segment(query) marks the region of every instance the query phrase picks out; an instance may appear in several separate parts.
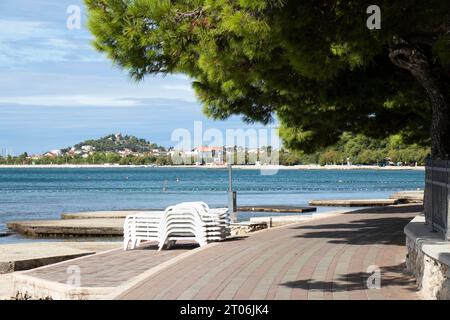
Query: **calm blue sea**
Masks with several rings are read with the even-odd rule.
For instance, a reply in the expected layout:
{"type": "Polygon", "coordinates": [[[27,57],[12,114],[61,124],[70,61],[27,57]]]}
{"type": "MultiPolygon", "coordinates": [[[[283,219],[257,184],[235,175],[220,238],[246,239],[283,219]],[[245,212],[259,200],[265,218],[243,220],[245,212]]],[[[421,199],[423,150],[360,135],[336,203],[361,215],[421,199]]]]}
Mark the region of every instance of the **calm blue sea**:
{"type": "MultiPolygon", "coordinates": [[[[97,210],[163,208],[181,201],[204,201],[213,206],[227,206],[227,194],[228,174],[226,169],[178,168],[115,168],[87,169],[53,168],[43,169],[25,168],[11,169],[1,168],[0,173],[0,232],[5,231],[5,223],[10,220],[27,219],[58,219],[62,213],[97,210]]],[[[275,175],[261,175],[259,170],[233,169],[234,188],[237,192],[238,205],[267,204],[299,205],[306,206],[309,200],[315,199],[348,198],[384,198],[399,190],[413,190],[424,187],[424,171],[338,170],[281,170],[275,175]]],[[[255,213],[239,213],[238,220],[246,220],[255,213]]],[[[336,208],[325,208],[320,210],[334,210],[336,208]]],[[[4,238],[0,238],[0,242],[9,241],[4,238]]]]}

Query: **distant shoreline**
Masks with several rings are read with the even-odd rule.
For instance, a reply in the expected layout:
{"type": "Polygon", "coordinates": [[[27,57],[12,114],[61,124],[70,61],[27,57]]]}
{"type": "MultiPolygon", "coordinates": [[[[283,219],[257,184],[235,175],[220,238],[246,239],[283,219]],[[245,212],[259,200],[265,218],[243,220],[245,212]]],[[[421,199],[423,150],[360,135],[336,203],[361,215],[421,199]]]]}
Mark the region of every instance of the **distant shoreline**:
{"type": "MultiPolygon", "coordinates": [[[[268,166],[261,165],[257,166],[253,165],[233,165],[233,169],[256,170],[406,170],[425,171],[425,166],[386,166],[382,167],[374,165],[327,165],[323,166],[317,165],[307,165],[281,166],[266,165],[268,166]]],[[[178,168],[201,169],[226,169],[227,165],[205,165],[201,166],[191,165],[166,165],[162,166],[142,165],[103,165],[99,164],[91,165],[82,165],[65,164],[61,165],[0,165],[0,169],[31,168],[39,169],[52,168],[82,169],[85,168],[178,168]]]]}

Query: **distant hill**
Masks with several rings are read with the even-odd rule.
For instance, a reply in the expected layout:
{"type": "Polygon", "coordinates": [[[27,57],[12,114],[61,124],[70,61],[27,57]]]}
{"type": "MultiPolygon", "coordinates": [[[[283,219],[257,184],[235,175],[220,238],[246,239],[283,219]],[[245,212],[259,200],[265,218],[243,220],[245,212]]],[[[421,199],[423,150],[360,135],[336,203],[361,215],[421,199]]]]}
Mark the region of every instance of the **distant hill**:
{"type": "Polygon", "coordinates": [[[87,140],[74,145],[74,149],[82,149],[83,146],[92,146],[96,152],[116,152],[123,151],[126,149],[130,150],[133,152],[148,152],[154,149],[164,150],[164,148],[154,143],[149,142],[144,139],[140,139],[134,136],[127,135],[123,136],[119,133],[117,134],[111,134],[107,136],[96,139],[87,140]]]}

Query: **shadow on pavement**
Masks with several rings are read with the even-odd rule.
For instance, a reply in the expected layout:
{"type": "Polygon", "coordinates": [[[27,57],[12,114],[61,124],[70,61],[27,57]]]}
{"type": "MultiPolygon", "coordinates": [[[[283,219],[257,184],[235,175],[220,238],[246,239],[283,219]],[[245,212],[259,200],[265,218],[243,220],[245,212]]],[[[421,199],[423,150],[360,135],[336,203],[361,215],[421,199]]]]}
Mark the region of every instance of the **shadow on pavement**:
{"type": "MultiPolygon", "coordinates": [[[[332,292],[362,290],[367,290],[367,280],[370,274],[362,272],[358,272],[356,273],[351,273],[340,277],[333,281],[317,281],[313,279],[296,280],[283,283],[281,285],[291,288],[297,288],[307,290],[321,290],[325,292],[332,292]]],[[[415,285],[415,281],[412,277],[403,275],[404,265],[403,263],[398,265],[388,266],[380,268],[381,274],[381,288],[386,287],[399,287],[413,292],[417,291],[415,285]]]]}
{"type": "Polygon", "coordinates": [[[328,243],[357,245],[376,244],[405,245],[405,237],[403,231],[404,227],[410,222],[413,217],[420,213],[422,206],[416,205],[411,206],[397,206],[378,208],[371,208],[359,210],[344,214],[345,216],[349,217],[348,221],[333,223],[306,225],[302,225],[292,228],[303,231],[294,237],[301,238],[324,238],[329,239],[328,243]],[[350,217],[355,216],[353,220],[350,217]],[[369,214],[373,215],[370,218],[369,214]]]}

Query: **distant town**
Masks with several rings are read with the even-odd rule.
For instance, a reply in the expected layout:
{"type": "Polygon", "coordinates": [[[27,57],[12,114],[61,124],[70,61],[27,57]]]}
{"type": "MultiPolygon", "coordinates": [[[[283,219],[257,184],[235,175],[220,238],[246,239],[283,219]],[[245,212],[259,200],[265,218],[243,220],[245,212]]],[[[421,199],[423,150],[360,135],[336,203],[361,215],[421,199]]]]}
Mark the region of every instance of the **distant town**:
{"type": "Polygon", "coordinates": [[[243,164],[257,164],[261,155],[266,153],[269,148],[253,149],[231,146],[233,147],[204,146],[196,147],[191,150],[175,150],[172,148],[167,148],[133,136],[117,133],[93,140],[87,140],[67,148],[51,150],[42,154],[37,154],[29,155],[26,153],[14,157],[10,155],[4,157],[0,157],[0,164],[34,165],[51,164],[107,164],[130,165],[171,165],[175,164],[184,165],[226,165],[226,153],[232,151],[235,155],[233,159],[236,163],[243,164]]]}
{"type": "Polygon", "coordinates": [[[8,155],[0,156],[0,165],[62,165],[66,164],[85,165],[151,165],[155,166],[176,165],[217,166],[226,165],[229,160],[234,164],[245,165],[272,164],[278,164],[287,166],[316,164],[321,165],[349,165],[353,164],[364,165],[393,166],[414,166],[423,165],[429,151],[428,149],[417,145],[405,145],[396,141],[392,137],[384,143],[377,140],[375,144],[371,139],[363,136],[348,136],[344,135],[336,146],[310,154],[298,152],[292,152],[284,148],[273,150],[270,146],[258,148],[246,148],[238,146],[198,146],[190,150],[177,150],[171,147],[167,148],[134,136],[117,133],[97,139],[87,140],[67,148],[51,150],[41,154],[32,154],[24,153],[17,156],[8,155]]]}

